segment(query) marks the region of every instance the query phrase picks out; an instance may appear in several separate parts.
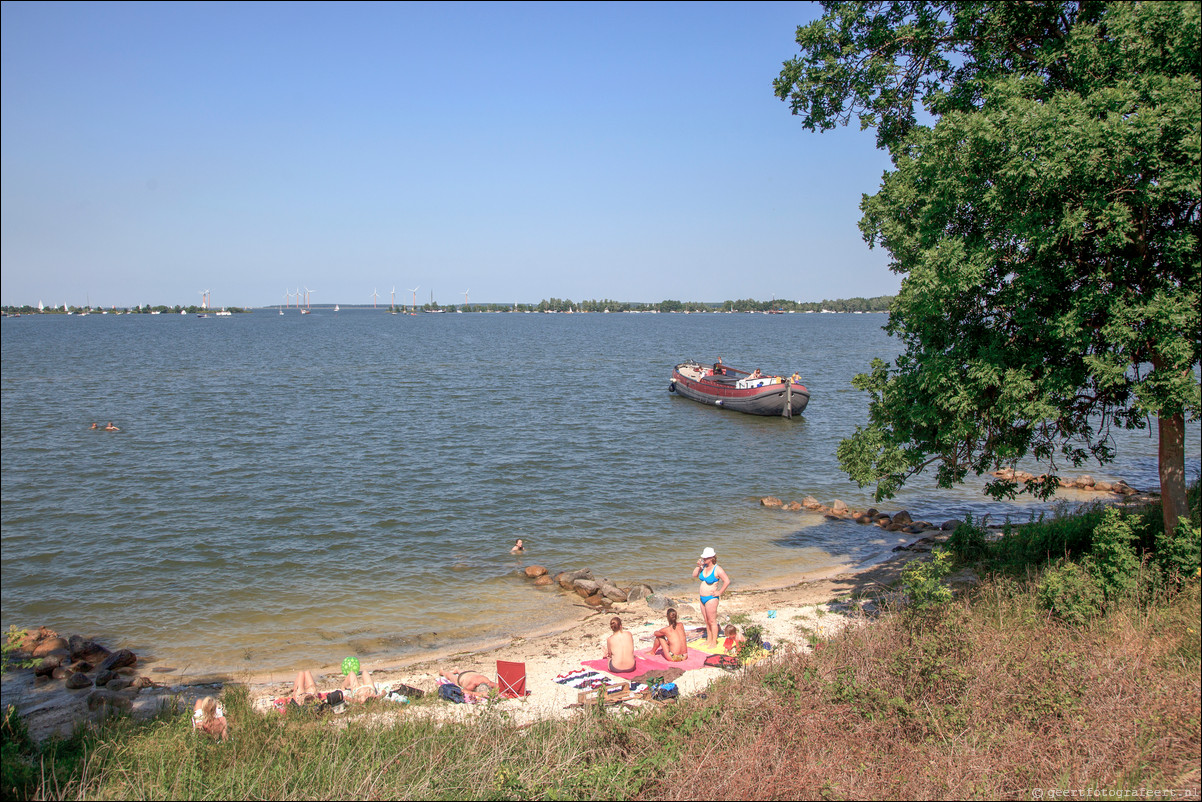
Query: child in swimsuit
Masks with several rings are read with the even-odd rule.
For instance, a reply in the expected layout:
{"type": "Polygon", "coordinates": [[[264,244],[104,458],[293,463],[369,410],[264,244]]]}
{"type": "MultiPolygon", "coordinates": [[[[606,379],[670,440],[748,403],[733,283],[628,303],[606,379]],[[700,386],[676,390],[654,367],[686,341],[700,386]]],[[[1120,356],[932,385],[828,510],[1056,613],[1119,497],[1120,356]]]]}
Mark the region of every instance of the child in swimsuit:
{"type": "Polygon", "coordinates": [[[731,655],[736,654],[746,641],[745,637],[740,634],[734,625],[728,625],[724,631],[725,637],[723,645],[725,653],[731,655]]]}

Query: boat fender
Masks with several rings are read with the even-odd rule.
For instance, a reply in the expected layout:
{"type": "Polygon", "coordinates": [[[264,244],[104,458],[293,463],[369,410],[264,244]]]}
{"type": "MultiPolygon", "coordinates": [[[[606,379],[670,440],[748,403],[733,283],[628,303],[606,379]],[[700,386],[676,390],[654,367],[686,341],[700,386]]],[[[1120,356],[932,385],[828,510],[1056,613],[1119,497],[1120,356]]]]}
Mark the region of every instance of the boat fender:
{"type": "Polygon", "coordinates": [[[714,402],[716,406],[722,406],[723,404],[723,399],[718,399],[714,402]]]}
{"type": "Polygon", "coordinates": [[[675,392],[676,388],[676,384],[675,381],[670,381],[668,388],[669,393],[675,392]]]}

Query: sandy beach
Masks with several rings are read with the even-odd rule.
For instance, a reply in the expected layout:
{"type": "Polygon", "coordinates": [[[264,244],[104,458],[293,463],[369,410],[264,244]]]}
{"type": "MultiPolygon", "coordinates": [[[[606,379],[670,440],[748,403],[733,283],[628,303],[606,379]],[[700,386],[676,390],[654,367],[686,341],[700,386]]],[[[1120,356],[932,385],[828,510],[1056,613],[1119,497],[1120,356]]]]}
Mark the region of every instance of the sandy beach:
{"type": "MultiPolygon", "coordinates": [[[[582,661],[600,659],[610,617],[617,614],[634,636],[636,651],[651,647],[651,633],[666,624],[665,614],[641,600],[600,612],[581,604],[579,618],[522,637],[477,644],[470,648],[394,660],[380,659],[363,661],[373,682],[391,687],[402,683],[434,694],[441,669],[475,670],[492,678],[499,660],[525,663],[528,697],[497,702],[518,726],[549,717],[567,717],[577,712],[578,689],[554,682],[557,676],[583,668],[582,661]]],[[[719,622],[760,626],[775,650],[807,649],[811,638],[826,638],[845,627],[865,622],[874,608],[873,598],[897,581],[905,562],[925,556],[924,551],[898,551],[887,561],[865,566],[838,566],[789,578],[770,587],[742,588],[735,576],[719,607],[719,622]]],[[[201,696],[218,693],[228,684],[246,684],[256,709],[270,711],[273,698],[289,695],[296,670],[311,670],[321,691],[339,688],[342,678],[339,666],[297,665],[291,672],[209,676],[156,673],[153,665],[137,665],[138,673],[155,682],[131,700],[135,717],[152,716],[162,705],[190,705],[201,696]]],[[[36,683],[30,670],[10,670],[4,675],[2,705],[16,704],[35,738],[69,734],[77,722],[90,716],[85,700],[92,689],[69,690],[59,681],[36,683]]],[[[378,699],[369,706],[371,718],[386,721],[402,714],[464,720],[478,714],[486,705],[437,703],[412,706],[378,699]]],[[[725,672],[717,668],[700,668],[686,671],[674,680],[684,696],[697,693],[725,672]]],[[[682,622],[692,631],[702,628],[697,598],[673,597],[682,622]]]]}

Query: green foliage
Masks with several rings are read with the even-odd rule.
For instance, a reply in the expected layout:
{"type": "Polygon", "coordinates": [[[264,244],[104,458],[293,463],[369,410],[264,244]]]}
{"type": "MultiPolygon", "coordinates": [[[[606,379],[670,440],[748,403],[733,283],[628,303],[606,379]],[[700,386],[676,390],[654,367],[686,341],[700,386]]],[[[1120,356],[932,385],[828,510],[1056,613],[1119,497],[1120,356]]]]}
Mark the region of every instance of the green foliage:
{"type": "Polygon", "coordinates": [[[1074,626],[1084,625],[1100,613],[1104,596],[1091,575],[1080,566],[1072,561],[1061,559],[1044,570],[1037,585],[1036,593],[1041,605],[1061,621],[1074,626]]]}
{"type": "Polygon", "coordinates": [[[1077,555],[1083,557],[1091,547],[1094,530],[1102,520],[1102,508],[1092,508],[1067,515],[1059,511],[1051,517],[1041,516],[1020,527],[1009,526],[1004,530],[1002,538],[991,546],[991,565],[994,569],[1014,573],[1024,573],[1028,566],[1038,566],[1050,560],[1077,555]]]}
{"type": "Polygon", "coordinates": [[[35,750],[26,725],[14,706],[9,705],[4,711],[3,719],[0,723],[0,794],[6,799],[26,799],[32,797],[35,786],[35,775],[32,757],[35,750]]]}
{"type": "Polygon", "coordinates": [[[1202,528],[1195,526],[1190,519],[1181,519],[1171,535],[1166,535],[1162,530],[1157,532],[1153,560],[1165,580],[1173,587],[1178,587],[1186,580],[1199,577],[1202,572],[1202,528]]]}
{"type": "Polygon", "coordinates": [[[36,658],[15,659],[21,645],[29,635],[28,630],[20,629],[11,624],[0,646],[0,676],[7,671],[10,666],[17,668],[35,668],[41,661],[36,658]]]}
{"type": "Polygon", "coordinates": [[[965,516],[965,521],[957,526],[947,540],[947,547],[956,558],[965,562],[976,562],[984,558],[988,551],[985,528],[974,525],[971,514],[965,516]]]}
{"type": "MultiPolygon", "coordinates": [[[[1031,456],[1048,466],[1050,479],[1020,487],[1003,480],[989,486],[1000,497],[1025,491],[1045,498],[1056,490],[1059,466],[1114,459],[1109,427],[1143,428],[1148,417],[1159,417],[1163,438],[1180,437],[1186,416],[1202,409],[1196,366],[1202,363],[1202,320],[1196,258],[1202,197],[1199,4],[1188,2],[1129,3],[829,2],[822,18],[796,32],[801,54],[786,64],[774,86],[809,130],[827,130],[856,118],[877,131],[878,145],[889,150],[895,168],[862,204],[861,228],[868,243],[885,247],[903,280],[886,329],[901,340],[904,350],[893,365],[877,363],[855,385],[871,394],[869,422],[838,449],[841,466],[861,485],[875,484],[878,498],[891,496],[909,477],[933,465],[939,486],[952,485],[1031,456]],[[920,105],[935,124],[918,124],[920,105]]],[[[1164,493],[1167,521],[1185,494],[1181,456],[1173,456],[1164,493]]]]}
{"type": "Polygon", "coordinates": [[[1084,562],[1084,566],[1102,592],[1108,603],[1131,595],[1136,588],[1140,566],[1140,561],[1133,546],[1135,536],[1131,524],[1118,509],[1112,507],[1105,510],[1101,521],[1094,530],[1090,552],[1084,562]]]}
{"type": "Polygon", "coordinates": [[[909,608],[920,612],[933,610],[950,602],[953,597],[952,590],[942,582],[952,570],[953,561],[951,553],[943,549],[934,549],[931,560],[913,560],[902,570],[902,582],[909,600],[909,608]]]}

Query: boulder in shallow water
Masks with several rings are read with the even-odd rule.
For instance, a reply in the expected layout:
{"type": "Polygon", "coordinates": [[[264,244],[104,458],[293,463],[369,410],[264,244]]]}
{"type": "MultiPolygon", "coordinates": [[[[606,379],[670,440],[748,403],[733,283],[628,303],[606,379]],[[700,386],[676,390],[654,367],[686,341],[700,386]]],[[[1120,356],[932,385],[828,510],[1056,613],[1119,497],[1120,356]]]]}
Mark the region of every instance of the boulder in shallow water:
{"type": "Polygon", "coordinates": [[[891,519],[891,522],[896,525],[910,525],[913,521],[911,516],[907,511],[903,510],[894,514],[891,519]]]}
{"type": "Polygon", "coordinates": [[[104,687],[111,691],[119,691],[128,687],[133,683],[129,679],[122,677],[115,677],[107,682],[104,687]]]}
{"type": "Polygon", "coordinates": [[[35,674],[39,676],[51,676],[55,670],[64,665],[69,659],[69,652],[65,649],[53,650],[37,658],[35,658],[37,662],[33,669],[35,674]]]}
{"type": "Polygon", "coordinates": [[[554,579],[548,575],[544,574],[534,579],[533,584],[534,586],[541,587],[550,586],[555,584],[554,579]]]}
{"type": "Polygon", "coordinates": [[[54,651],[63,650],[67,652],[67,656],[70,656],[69,644],[66,639],[59,637],[53,637],[41,641],[32,649],[32,657],[42,657],[54,651]]]}
{"type": "Polygon", "coordinates": [[[600,587],[599,591],[603,597],[616,602],[626,602],[628,598],[627,594],[615,586],[606,584],[600,587]]]}
{"type": "Polygon", "coordinates": [[[592,607],[599,607],[603,606],[603,602],[604,600],[600,593],[595,593],[584,598],[586,604],[592,607]]]}
{"type": "Polygon", "coordinates": [[[575,579],[573,583],[574,588],[577,592],[586,597],[592,595],[598,591],[600,586],[599,583],[590,579],[575,579]]]}
{"type": "Polygon", "coordinates": [[[103,686],[109,681],[117,676],[116,672],[108,670],[100,670],[94,679],[95,682],[98,687],[103,686]]]}
{"type": "Polygon", "coordinates": [[[537,565],[532,565],[525,568],[524,573],[529,578],[537,578],[545,575],[549,572],[545,567],[537,565]]]}
{"type": "Polygon", "coordinates": [[[842,515],[848,512],[849,510],[848,506],[841,500],[837,499],[831,504],[831,509],[834,513],[842,515]]]}
{"type": "Polygon", "coordinates": [[[568,579],[573,582],[579,579],[584,579],[591,580],[594,578],[591,569],[586,568],[573,571],[568,573],[568,579]]]}
{"type": "Polygon", "coordinates": [[[81,672],[77,672],[70,675],[66,680],[65,687],[72,690],[87,688],[91,688],[93,684],[91,679],[85,674],[81,672]]]}
{"type": "Polygon", "coordinates": [[[636,584],[627,591],[627,601],[632,602],[644,599],[653,593],[652,588],[644,584],[636,584]]]}
{"type": "Polygon", "coordinates": [[[770,496],[761,498],[760,502],[762,506],[773,508],[778,508],[783,506],[782,500],[776,497],[770,496]]]}
{"type": "Polygon", "coordinates": [[[121,649],[111,654],[100,664],[99,670],[113,670],[134,665],[137,661],[137,656],[131,651],[127,649],[121,649]]]}

